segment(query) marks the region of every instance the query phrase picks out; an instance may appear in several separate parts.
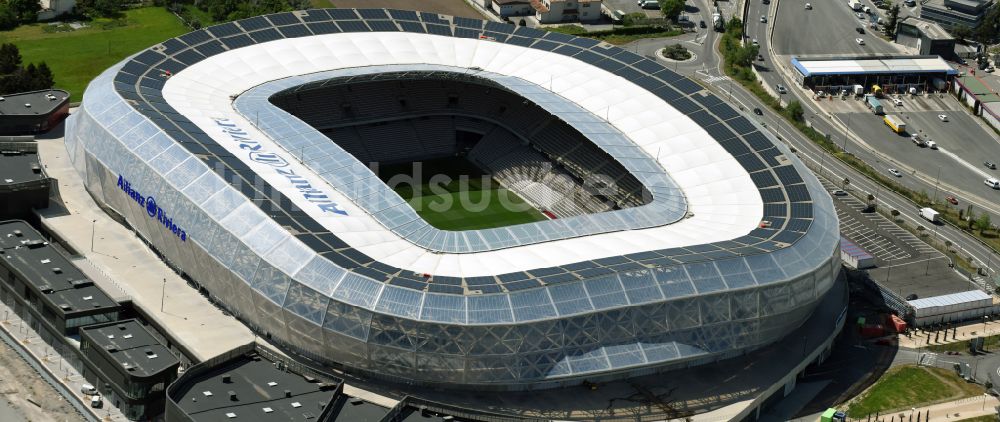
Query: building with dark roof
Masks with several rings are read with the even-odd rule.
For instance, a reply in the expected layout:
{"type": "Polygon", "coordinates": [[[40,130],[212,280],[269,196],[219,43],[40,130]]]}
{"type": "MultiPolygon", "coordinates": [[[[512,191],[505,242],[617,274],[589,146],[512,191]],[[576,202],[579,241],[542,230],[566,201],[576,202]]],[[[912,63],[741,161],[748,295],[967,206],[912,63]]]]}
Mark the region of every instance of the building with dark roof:
{"type": "Polygon", "coordinates": [[[17,310],[20,317],[33,322],[32,326],[40,332],[40,324],[53,334],[68,335],[76,334],[80,327],[97,323],[117,321],[120,308],[119,304],[98,287],[58,250],[49,244],[34,228],[24,221],[13,220],[0,223],[0,266],[5,270],[3,287],[0,291],[5,303],[17,310]]]}
{"type": "MultiPolygon", "coordinates": [[[[360,410],[348,419],[337,419],[334,410],[335,398],[343,398],[341,382],[326,379],[258,347],[254,344],[249,344],[191,367],[168,388],[166,418],[167,422],[275,421],[302,422],[343,420],[362,421],[370,418],[358,416],[371,414],[371,409],[360,410]]],[[[384,408],[381,415],[389,412],[384,408]]]]}
{"type": "Polygon", "coordinates": [[[37,144],[31,139],[17,139],[25,137],[9,137],[0,140],[0,221],[11,219],[34,219],[33,210],[48,207],[50,191],[54,182],[47,175],[38,159],[37,144]]]}
{"type": "Polygon", "coordinates": [[[165,388],[177,378],[179,359],[140,323],[134,319],[120,321],[91,325],[80,329],[80,350],[87,370],[83,372],[84,377],[109,401],[131,420],[149,420],[164,412],[165,388]]]}
{"type": "Polygon", "coordinates": [[[970,28],[976,28],[985,16],[991,7],[995,6],[994,0],[931,0],[922,3],[920,10],[920,18],[938,23],[943,27],[950,30],[958,26],[964,26],[970,28]]]}
{"type": "Polygon", "coordinates": [[[912,16],[906,16],[897,23],[896,42],[915,49],[919,55],[936,55],[947,58],[955,56],[956,39],[949,34],[941,25],[933,21],[912,16]]]}
{"type": "Polygon", "coordinates": [[[69,107],[69,92],[57,89],[49,89],[0,96],[0,135],[20,135],[44,132],[54,127],[68,115],[69,107]]]}

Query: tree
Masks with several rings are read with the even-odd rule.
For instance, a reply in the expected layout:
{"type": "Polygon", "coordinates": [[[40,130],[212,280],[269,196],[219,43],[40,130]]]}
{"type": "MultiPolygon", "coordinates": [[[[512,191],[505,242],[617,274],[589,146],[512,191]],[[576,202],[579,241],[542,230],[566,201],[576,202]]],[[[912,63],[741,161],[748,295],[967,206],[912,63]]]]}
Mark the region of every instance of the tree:
{"type": "Polygon", "coordinates": [[[35,82],[35,86],[37,86],[37,89],[48,89],[54,87],[54,76],[51,70],[47,64],[43,60],[37,67],[37,74],[35,82]]]}
{"type": "Polygon", "coordinates": [[[684,0],[660,0],[659,2],[661,11],[665,18],[672,20],[676,22],[678,17],[683,10],[685,6],[684,0]]]}
{"type": "Polygon", "coordinates": [[[11,74],[21,67],[22,58],[16,45],[8,43],[0,44],[0,74],[11,74]]]}
{"type": "Polygon", "coordinates": [[[121,14],[122,6],[122,2],[119,0],[77,0],[77,9],[83,14],[92,17],[116,17],[121,14]]]}
{"type": "Polygon", "coordinates": [[[36,0],[7,0],[6,5],[13,13],[17,17],[18,21],[24,23],[37,21],[37,15],[41,8],[40,2],[36,0]]]}
{"type": "Polygon", "coordinates": [[[986,212],[982,212],[978,217],[975,223],[979,230],[980,234],[987,230],[991,227],[991,220],[990,215],[986,212]]]}
{"type": "Polygon", "coordinates": [[[18,26],[19,22],[15,13],[12,9],[5,4],[0,4],[0,30],[8,30],[16,28],[18,26]]]}
{"type": "Polygon", "coordinates": [[[899,5],[893,5],[887,13],[887,21],[885,25],[885,34],[890,38],[895,39],[896,28],[900,11],[899,5]]]}
{"type": "Polygon", "coordinates": [[[951,34],[960,41],[964,41],[972,37],[973,33],[972,29],[965,25],[959,24],[954,26],[951,30],[951,34]]]}
{"type": "MultiPolygon", "coordinates": [[[[801,122],[804,118],[804,109],[801,103],[797,100],[793,100],[788,103],[786,109],[788,114],[793,120],[801,122]]],[[[849,183],[848,181],[845,185],[849,183]]]]}

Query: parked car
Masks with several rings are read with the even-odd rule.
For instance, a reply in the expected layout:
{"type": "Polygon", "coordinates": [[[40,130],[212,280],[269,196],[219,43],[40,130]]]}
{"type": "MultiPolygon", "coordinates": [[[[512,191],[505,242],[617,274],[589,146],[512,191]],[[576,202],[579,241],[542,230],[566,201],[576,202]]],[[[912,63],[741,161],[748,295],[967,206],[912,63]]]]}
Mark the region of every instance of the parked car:
{"type": "Polygon", "coordinates": [[[752,45],[757,46],[759,45],[759,43],[757,39],[755,38],[753,39],[752,40],[752,45]]]}
{"type": "Polygon", "coordinates": [[[937,117],[943,122],[948,122],[949,120],[947,115],[943,114],[939,114],[937,117]]]}
{"type": "Polygon", "coordinates": [[[895,106],[902,106],[903,104],[903,103],[900,99],[896,98],[895,98],[891,100],[895,106]]]}
{"type": "Polygon", "coordinates": [[[858,45],[865,45],[865,43],[863,39],[861,38],[856,38],[855,40],[858,45]]]}
{"type": "Polygon", "coordinates": [[[762,110],[758,108],[754,108],[753,111],[753,113],[759,116],[762,116],[763,114],[762,110]]]}
{"type": "Polygon", "coordinates": [[[954,205],[958,205],[958,201],[955,197],[951,196],[947,196],[946,199],[950,204],[954,205]]]}
{"type": "Polygon", "coordinates": [[[988,168],[993,170],[997,169],[997,165],[996,164],[992,162],[986,161],[985,163],[984,161],[984,166],[988,168]]]}
{"type": "Polygon", "coordinates": [[[786,94],[787,92],[787,90],[785,86],[781,84],[777,84],[776,87],[777,92],[780,94],[786,94]]]}
{"type": "Polygon", "coordinates": [[[764,57],[760,54],[758,54],[757,59],[759,61],[764,61],[764,57]]]}
{"type": "Polygon", "coordinates": [[[699,24],[700,28],[707,28],[706,22],[704,20],[700,20],[699,24]]]}
{"type": "Polygon", "coordinates": [[[760,18],[760,22],[762,23],[766,23],[767,21],[767,17],[765,15],[761,15],[760,18]]]}
{"type": "Polygon", "coordinates": [[[888,171],[891,174],[896,177],[902,177],[902,173],[896,169],[894,168],[889,168],[888,171]]]}
{"type": "Polygon", "coordinates": [[[859,26],[860,27],[856,27],[856,32],[859,34],[864,34],[865,32],[864,28],[859,26]]]}
{"type": "Polygon", "coordinates": [[[831,191],[831,194],[834,196],[846,196],[847,194],[844,190],[838,189],[831,191]]]}

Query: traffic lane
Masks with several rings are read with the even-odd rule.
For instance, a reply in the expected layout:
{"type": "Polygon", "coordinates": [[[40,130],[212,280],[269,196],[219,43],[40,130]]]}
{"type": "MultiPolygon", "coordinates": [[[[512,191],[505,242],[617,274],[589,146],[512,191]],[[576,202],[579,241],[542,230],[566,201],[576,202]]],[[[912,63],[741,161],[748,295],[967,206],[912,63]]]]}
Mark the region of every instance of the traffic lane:
{"type": "Polygon", "coordinates": [[[858,54],[872,52],[894,52],[899,49],[892,44],[869,32],[867,19],[863,20],[856,17],[855,12],[846,5],[846,1],[826,2],[811,2],[812,10],[805,10],[805,0],[779,0],[778,5],[772,47],[775,53],[781,55],[846,54],[858,54]],[[866,33],[862,35],[856,32],[856,27],[864,27],[866,33]],[[859,37],[864,39],[866,45],[860,45],[854,40],[859,37]]]}
{"type": "Polygon", "coordinates": [[[982,166],[984,161],[989,161],[995,163],[1000,162],[1000,144],[992,134],[987,132],[974,120],[976,118],[963,111],[945,111],[909,112],[900,113],[910,126],[908,130],[912,133],[918,133],[924,135],[971,165],[992,176],[991,171],[982,166]],[[942,114],[948,117],[948,122],[941,121],[938,116],[942,114]]]}
{"type": "MultiPolygon", "coordinates": [[[[768,125],[768,129],[784,142],[795,148],[802,159],[822,167],[820,175],[830,180],[839,181],[846,177],[851,180],[850,188],[875,195],[880,206],[887,206],[893,209],[903,210],[913,208],[914,204],[897,194],[884,188],[849,166],[828,156],[816,145],[807,139],[782,118],[774,116],[766,110],[761,118],[768,125]]],[[[906,220],[911,224],[924,227],[929,230],[936,230],[939,236],[953,243],[953,248],[959,251],[966,256],[972,256],[979,262],[998,262],[993,251],[958,229],[948,225],[937,226],[909,214],[904,214],[899,217],[906,220]]],[[[721,85],[711,85],[718,95],[731,98],[730,102],[736,103],[750,109],[754,107],[767,109],[758,99],[738,85],[732,88],[731,94],[723,91],[721,85]]]]}
{"type": "MultiPolygon", "coordinates": [[[[907,134],[901,135],[894,132],[884,123],[882,116],[859,112],[836,114],[837,118],[844,122],[849,122],[849,129],[865,141],[872,148],[893,160],[889,162],[876,163],[877,169],[884,172],[889,168],[897,168],[905,174],[899,180],[913,178],[917,175],[912,172],[920,172],[930,180],[939,180],[943,184],[952,186],[985,198],[995,198],[994,191],[983,184],[984,176],[977,170],[958,162],[952,157],[940,150],[920,147],[913,143],[908,134],[915,133],[919,125],[907,126],[907,134]]],[[[941,133],[941,129],[935,127],[933,133],[930,137],[947,149],[945,138],[936,135],[941,133]]],[[[916,112],[904,117],[908,125],[914,120],[905,117],[916,117],[916,112]]]]}

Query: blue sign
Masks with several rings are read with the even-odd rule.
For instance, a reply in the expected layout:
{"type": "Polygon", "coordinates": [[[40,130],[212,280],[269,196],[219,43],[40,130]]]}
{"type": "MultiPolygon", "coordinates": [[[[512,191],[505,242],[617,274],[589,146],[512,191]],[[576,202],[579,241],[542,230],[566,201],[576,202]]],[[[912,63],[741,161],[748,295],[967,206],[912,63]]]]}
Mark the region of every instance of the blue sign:
{"type": "Polygon", "coordinates": [[[164,211],[157,203],[153,196],[145,196],[138,192],[130,183],[130,182],[121,175],[119,175],[117,183],[118,188],[126,193],[129,197],[141,207],[145,209],[148,216],[155,219],[164,227],[182,240],[186,242],[187,236],[186,231],[177,225],[164,211]]]}
{"type": "Polygon", "coordinates": [[[325,213],[333,213],[345,216],[349,214],[344,210],[325,193],[315,187],[304,177],[294,172],[289,166],[288,161],[276,152],[268,151],[257,141],[250,138],[249,134],[229,118],[212,118],[216,123],[236,144],[238,148],[248,152],[248,157],[251,161],[275,168],[275,172],[285,178],[296,188],[303,199],[316,205],[319,210],[325,213]]]}

